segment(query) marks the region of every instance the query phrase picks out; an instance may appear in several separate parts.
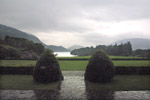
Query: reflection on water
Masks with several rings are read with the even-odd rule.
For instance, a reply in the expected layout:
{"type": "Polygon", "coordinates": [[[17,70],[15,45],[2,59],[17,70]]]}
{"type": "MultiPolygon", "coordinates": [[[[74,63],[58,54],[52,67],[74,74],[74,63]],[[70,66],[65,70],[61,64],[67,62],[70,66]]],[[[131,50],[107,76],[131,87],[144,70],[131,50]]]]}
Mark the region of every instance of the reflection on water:
{"type": "Polygon", "coordinates": [[[85,87],[84,80],[83,82],[83,77],[79,76],[65,76],[64,79],[66,81],[63,81],[61,86],[61,90],[60,93],[61,91],[61,96],[63,100],[86,100],[85,87]]]}
{"type": "Polygon", "coordinates": [[[88,83],[85,84],[83,74],[82,72],[75,72],[69,73],[71,72],[67,72],[63,73],[64,75],[64,81],[61,82],[61,83],[56,90],[35,90],[36,98],[37,96],[38,100],[113,100],[114,98],[114,92],[112,91],[98,91],[90,89],[88,83]]]}
{"type": "Polygon", "coordinates": [[[114,91],[98,91],[92,90],[88,90],[87,93],[87,100],[114,100],[114,91]]]}
{"type": "Polygon", "coordinates": [[[89,88],[89,85],[91,85],[87,82],[85,82],[86,92],[87,96],[87,100],[114,100],[114,96],[115,92],[113,91],[102,91],[96,90],[89,88]]]}
{"type": "Polygon", "coordinates": [[[60,96],[60,92],[61,88],[60,89],[61,83],[60,81],[60,83],[55,90],[34,90],[35,96],[36,94],[36,99],[39,100],[59,100],[60,96]]]}
{"type": "Polygon", "coordinates": [[[0,90],[0,100],[130,100],[150,100],[150,91],[101,91],[95,90],[91,88],[92,86],[88,82],[84,82],[84,78],[83,76],[84,72],[80,71],[65,71],[67,72],[63,72],[64,77],[64,81],[61,81],[60,84],[58,84],[57,88],[53,90],[0,90]]]}
{"type": "Polygon", "coordinates": [[[60,95],[60,91],[58,90],[34,90],[35,96],[36,94],[36,99],[39,100],[59,100],[60,95]]]}
{"type": "Polygon", "coordinates": [[[131,99],[131,98],[135,100],[149,100],[150,96],[150,92],[144,91],[143,92],[139,91],[138,92],[136,91],[101,91],[93,89],[91,87],[92,84],[88,84],[90,83],[84,81],[84,72],[80,71],[63,71],[64,79],[65,80],[61,82],[56,90],[43,90],[35,91],[36,97],[37,95],[38,100],[112,100],[131,99]]]}

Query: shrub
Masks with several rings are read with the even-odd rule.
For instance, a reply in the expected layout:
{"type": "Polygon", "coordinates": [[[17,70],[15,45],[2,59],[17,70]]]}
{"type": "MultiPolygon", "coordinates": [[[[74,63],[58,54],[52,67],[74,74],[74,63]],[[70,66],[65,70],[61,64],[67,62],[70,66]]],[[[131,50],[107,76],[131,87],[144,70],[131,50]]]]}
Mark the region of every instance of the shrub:
{"type": "Polygon", "coordinates": [[[63,79],[62,73],[61,73],[59,65],[55,57],[51,52],[50,50],[46,50],[40,57],[36,64],[36,68],[35,66],[33,73],[33,77],[36,82],[40,82],[45,83],[51,82],[58,81],[63,79]]]}
{"type": "Polygon", "coordinates": [[[98,50],[98,52],[97,50],[90,59],[88,65],[87,64],[85,75],[84,74],[85,80],[87,80],[93,82],[107,82],[111,81],[115,73],[115,68],[111,60],[104,51],[100,50],[98,50]]]}

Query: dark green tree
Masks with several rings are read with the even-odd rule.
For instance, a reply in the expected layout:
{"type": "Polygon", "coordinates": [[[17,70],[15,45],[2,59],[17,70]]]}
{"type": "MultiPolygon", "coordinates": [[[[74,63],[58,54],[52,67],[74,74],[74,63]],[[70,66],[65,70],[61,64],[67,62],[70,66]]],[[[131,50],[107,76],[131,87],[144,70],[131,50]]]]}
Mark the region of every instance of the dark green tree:
{"type": "Polygon", "coordinates": [[[132,47],[130,42],[128,42],[124,44],[123,47],[123,55],[126,56],[132,55],[132,47]]]}

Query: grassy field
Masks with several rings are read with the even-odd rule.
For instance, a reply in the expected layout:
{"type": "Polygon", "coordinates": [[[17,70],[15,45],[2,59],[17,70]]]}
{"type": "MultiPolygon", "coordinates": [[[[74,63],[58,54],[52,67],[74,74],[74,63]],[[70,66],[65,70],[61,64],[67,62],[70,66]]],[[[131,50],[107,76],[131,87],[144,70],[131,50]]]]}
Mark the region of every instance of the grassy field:
{"type": "MultiPolygon", "coordinates": [[[[150,90],[150,85],[149,87],[150,81],[150,76],[148,75],[145,76],[141,75],[140,76],[136,75],[119,75],[115,76],[113,81],[109,83],[101,84],[103,83],[93,83],[87,82],[88,86],[88,88],[103,90],[122,90],[120,91],[127,90],[150,90]]],[[[31,75],[1,75],[0,78],[1,78],[0,89],[15,90],[15,89],[24,90],[28,90],[28,89],[32,90],[39,89],[47,89],[52,90],[57,88],[60,84],[60,82],[51,83],[47,84],[35,83],[31,75]]],[[[85,80],[80,80],[83,81],[85,80]]]]}
{"type": "MultiPolygon", "coordinates": [[[[85,70],[86,66],[88,63],[88,61],[59,61],[60,66],[61,70],[70,70],[74,71],[76,70],[81,71],[85,70]]],[[[35,66],[36,62],[36,60],[0,60],[0,66],[3,66],[10,67],[8,66],[12,67],[16,67],[27,66],[25,67],[31,66],[35,66]]],[[[143,66],[149,66],[150,68],[150,61],[148,60],[142,60],[138,61],[134,60],[130,61],[125,61],[121,60],[123,61],[113,61],[113,62],[116,67],[119,66],[136,66],[134,67],[143,66]]]]}
{"type": "MultiPolygon", "coordinates": [[[[59,61],[60,66],[61,70],[70,70],[75,71],[73,70],[78,70],[81,71],[79,70],[84,71],[85,70],[88,63],[88,61],[59,61]]],[[[119,66],[127,66],[125,67],[129,66],[133,66],[135,67],[142,66],[149,66],[150,68],[150,61],[113,61],[113,62],[116,67],[119,66]]]]}
{"type": "MultiPolygon", "coordinates": [[[[128,56],[108,56],[112,59],[116,58],[121,59],[128,59],[141,58],[141,57],[128,56]]],[[[56,58],[69,59],[79,59],[86,58],[87,59],[91,57],[92,56],[76,56],[74,57],[56,57],[56,58]]]]}

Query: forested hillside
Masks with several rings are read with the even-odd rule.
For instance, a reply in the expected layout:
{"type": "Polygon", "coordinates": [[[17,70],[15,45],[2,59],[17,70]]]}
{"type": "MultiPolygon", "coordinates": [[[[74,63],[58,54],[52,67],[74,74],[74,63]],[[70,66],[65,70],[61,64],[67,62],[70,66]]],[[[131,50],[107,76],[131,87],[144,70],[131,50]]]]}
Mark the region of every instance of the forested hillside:
{"type": "Polygon", "coordinates": [[[47,46],[36,37],[32,35],[25,32],[23,32],[17,29],[10,27],[0,24],[0,39],[4,39],[6,35],[11,37],[24,38],[32,41],[36,43],[40,43],[44,45],[45,46],[47,46]]]}
{"type": "Polygon", "coordinates": [[[10,58],[30,58],[30,59],[34,58],[38,58],[38,57],[44,50],[44,46],[42,44],[38,43],[34,43],[34,42],[23,38],[19,38],[13,37],[5,36],[4,40],[0,40],[0,48],[1,56],[0,54],[1,59],[10,58]]]}
{"type": "Polygon", "coordinates": [[[39,40],[39,38],[37,38],[37,37],[33,35],[19,30],[14,28],[3,25],[0,24],[0,39],[4,39],[6,35],[7,36],[20,38],[24,38],[34,42],[35,43],[40,43],[46,48],[53,50],[55,52],[68,52],[69,50],[61,46],[57,46],[51,45],[48,46],[39,40]]]}

